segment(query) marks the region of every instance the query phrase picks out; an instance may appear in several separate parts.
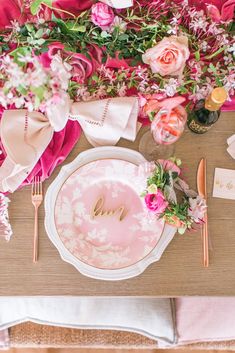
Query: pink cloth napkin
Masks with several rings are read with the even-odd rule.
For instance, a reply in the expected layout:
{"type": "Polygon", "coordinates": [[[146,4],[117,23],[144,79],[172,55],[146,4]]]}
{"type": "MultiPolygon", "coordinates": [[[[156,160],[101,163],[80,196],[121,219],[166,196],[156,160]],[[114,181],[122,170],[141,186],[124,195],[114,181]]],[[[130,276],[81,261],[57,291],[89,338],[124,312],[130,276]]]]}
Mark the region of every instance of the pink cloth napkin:
{"type": "Polygon", "coordinates": [[[0,349],[7,349],[9,346],[10,341],[9,340],[9,334],[8,329],[3,329],[5,330],[1,330],[0,333],[0,349]]]}
{"type": "Polygon", "coordinates": [[[1,119],[1,127],[0,131],[3,154],[0,172],[0,192],[14,192],[20,185],[30,182],[35,174],[41,175],[43,180],[50,175],[54,168],[65,159],[77,140],[80,134],[80,124],[87,138],[93,146],[108,145],[115,145],[121,137],[134,141],[136,136],[138,126],[137,121],[139,107],[137,98],[133,97],[117,97],[117,98],[98,100],[99,101],[72,103],[68,100],[63,106],[55,105],[52,110],[53,114],[49,114],[45,115],[37,111],[29,112],[23,109],[10,109],[3,112],[1,119]]]}
{"type": "Polygon", "coordinates": [[[42,181],[49,177],[57,166],[63,162],[69,154],[75,145],[79,138],[81,133],[80,125],[76,122],[72,121],[68,121],[67,125],[63,130],[59,132],[55,132],[52,140],[32,171],[21,186],[26,185],[31,183],[35,175],[41,176],[42,181]]]}
{"type": "MultiPolygon", "coordinates": [[[[24,181],[22,185],[30,184],[33,179],[35,175],[41,176],[42,181],[49,177],[55,168],[57,166],[62,163],[71,151],[78,140],[81,133],[81,129],[79,124],[75,121],[68,121],[65,128],[59,132],[55,132],[51,141],[32,171],[24,181]]],[[[0,146],[3,152],[0,156],[0,166],[1,166],[6,157],[0,141],[0,146]]],[[[1,119],[2,113],[0,117],[1,119]]]]}
{"type": "Polygon", "coordinates": [[[221,341],[235,339],[235,297],[184,297],[180,298],[176,298],[176,320],[178,335],[178,343],[181,344],[206,341],[221,341]]]}

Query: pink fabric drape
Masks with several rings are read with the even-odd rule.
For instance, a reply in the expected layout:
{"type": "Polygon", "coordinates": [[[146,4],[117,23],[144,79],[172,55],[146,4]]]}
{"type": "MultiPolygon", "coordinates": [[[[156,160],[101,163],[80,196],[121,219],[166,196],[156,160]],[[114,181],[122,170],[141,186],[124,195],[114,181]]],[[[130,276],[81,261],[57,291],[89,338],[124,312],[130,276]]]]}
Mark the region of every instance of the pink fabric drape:
{"type": "MultiPolygon", "coordinates": [[[[28,8],[24,6],[25,0],[0,0],[0,30],[11,24],[11,21],[16,20],[20,22],[21,24],[28,20],[32,20],[32,17],[28,8]]],[[[77,15],[81,12],[91,7],[93,3],[93,0],[54,0],[52,4],[55,8],[61,9],[71,13],[77,15]]],[[[42,13],[43,17],[48,20],[50,19],[52,11],[47,8],[43,8],[42,13]]],[[[65,13],[58,11],[55,13],[57,17],[68,17],[65,13]]]]}

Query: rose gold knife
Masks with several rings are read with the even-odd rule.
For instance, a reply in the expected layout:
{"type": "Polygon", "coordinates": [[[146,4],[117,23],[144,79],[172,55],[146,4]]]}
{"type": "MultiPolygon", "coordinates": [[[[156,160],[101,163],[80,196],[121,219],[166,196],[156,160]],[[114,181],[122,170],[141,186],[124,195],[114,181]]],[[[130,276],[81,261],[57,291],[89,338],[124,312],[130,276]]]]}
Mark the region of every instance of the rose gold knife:
{"type": "MultiPolygon", "coordinates": [[[[199,164],[197,174],[197,186],[199,195],[205,199],[207,201],[206,177],[206,159],[202,158],[199,164]]],[[[202,233],[203,253],[203,263],[204,267],[208,267],[209,265],[209,254],[208,227],[208,220],[207,209],[206,211],[203,220],[204,222],[202,226],[202,233]]]]}

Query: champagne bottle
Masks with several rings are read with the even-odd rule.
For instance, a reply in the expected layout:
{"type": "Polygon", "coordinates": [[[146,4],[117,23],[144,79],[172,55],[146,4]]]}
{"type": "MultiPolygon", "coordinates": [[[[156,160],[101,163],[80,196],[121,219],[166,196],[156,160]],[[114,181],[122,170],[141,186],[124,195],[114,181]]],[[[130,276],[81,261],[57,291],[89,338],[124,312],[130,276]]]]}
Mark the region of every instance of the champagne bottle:
{"type": "Polygon", "coordinates": [[[220,109],[223,104],[227,98],[227,94],[226,90],[222,87],[216,87],[211,93],[205,100],[199,100],[195,105],[192,111],[188,115],[188,126],[193,132],[197,133],[202,134],[208,131],[216,122],[219,118],[220,114],[220,109]]]}

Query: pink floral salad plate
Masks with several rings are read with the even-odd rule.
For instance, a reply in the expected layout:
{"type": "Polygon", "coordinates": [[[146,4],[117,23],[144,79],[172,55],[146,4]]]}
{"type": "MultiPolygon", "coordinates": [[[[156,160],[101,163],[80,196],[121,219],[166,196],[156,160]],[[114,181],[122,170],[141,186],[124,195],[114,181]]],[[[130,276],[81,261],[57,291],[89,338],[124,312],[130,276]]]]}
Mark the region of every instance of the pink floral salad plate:
{"type": "Polygon", "coordinates": [[[138,275],[144,271],[148,265],[160,259],[163,252],[175,234],[175,228],[164,224],[163,220],[150,217],[143,199],[139,196],[147,180],[139,172],[139,165],[145,162],[143,156],[135,151],[118,147],[98,147],[81,153],[73,162],[63,167],[58,176],[48,189],[45,200],[45,226],[49,237],[58,250],[63,260],[72,264],[83,274],[93,278],[105,280],[120,280],[130,278],[138,275]]]}

